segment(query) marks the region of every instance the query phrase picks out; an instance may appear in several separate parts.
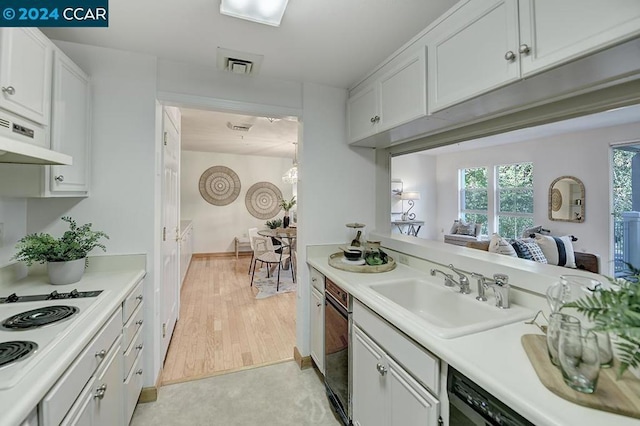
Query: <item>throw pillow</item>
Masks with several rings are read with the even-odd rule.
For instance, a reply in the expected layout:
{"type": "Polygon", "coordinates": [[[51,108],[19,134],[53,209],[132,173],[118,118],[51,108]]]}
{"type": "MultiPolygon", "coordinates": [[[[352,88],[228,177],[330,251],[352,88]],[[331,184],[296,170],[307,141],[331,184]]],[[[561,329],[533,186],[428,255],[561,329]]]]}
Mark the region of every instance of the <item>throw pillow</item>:
{"type": "Polygon", "coordinates": [[[458,229],[459,223],[460,225],[460,220],[454,220],[453,224],[450,230],[449,234],[456,234],[458,229]]]}
{"type": "Polygon", "coordinates": [[[535,239],[538,245],[541,249],[549,264],[550,264],[572,268],[576,268],[575,255],[570,236],[555,237],[536,234],[535,239]]]}
{"type": "Polygon", "coordinates": [[[475,223],[468,223],[468,224],[461,222],[458,226],[457,230],[457,234],[464,235],[475,236],[475,230],[476,226],[475,223]]]}
{"type": "Polygon", "coordinates": [[[531,260],[541,263],[548,263],[546,258],[544,254],[534,239],[522,239],[518,240],[515,240],[512,244],[518,256],[519,257],[524,259],[531,260]]]}
{"type": "Polygon", "coordinates": [[[505,255],[513,257],[517,257],[517,254],[515,250],[509,242],[498,234],[494,233],[489,243],[488,251],[491,252],[505,255]]]}

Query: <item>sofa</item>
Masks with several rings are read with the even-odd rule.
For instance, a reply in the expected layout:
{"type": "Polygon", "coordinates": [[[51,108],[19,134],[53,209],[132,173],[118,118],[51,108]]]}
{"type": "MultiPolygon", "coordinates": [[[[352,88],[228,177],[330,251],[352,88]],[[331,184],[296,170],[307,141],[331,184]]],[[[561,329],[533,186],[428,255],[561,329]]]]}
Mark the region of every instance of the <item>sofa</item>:
{"type": "Polygon", "coordinates": [[[450,229],[449,233],[444,235],[444,242],[450,244],[461,246],[465,246],[469,242],[479,241],[481,238],[480,232],[481,234],[482,223],[471,223],[467,224],[459,220],[455,220],[451,229],[450,229]]]}
{"type": "MultiPolygon", "coordinates": [[[[584,270],[595,273],[600,273],[600,259],[599,255],[595,254],[579,252],[574,252],[576,269],[584,270]]],[[[491,241],[468,241],[465,246],[470,248],[488,251],[491,241]]]]}

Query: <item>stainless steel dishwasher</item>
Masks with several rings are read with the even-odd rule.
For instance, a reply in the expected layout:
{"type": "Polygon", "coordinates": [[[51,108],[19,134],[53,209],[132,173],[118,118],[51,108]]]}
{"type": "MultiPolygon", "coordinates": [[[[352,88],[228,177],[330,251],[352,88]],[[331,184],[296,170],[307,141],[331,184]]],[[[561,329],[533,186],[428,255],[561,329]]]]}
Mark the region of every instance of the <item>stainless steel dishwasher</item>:
{"type": "Polygon", "coordinates": [[[349,411],[350,381],[349,324],[349,318],[351,311],[351,302],[350,295],[327,278],[325,284],[325,382],[327,395],[333,407],[345,425],[349,425],[351,416],[349,411]]]}

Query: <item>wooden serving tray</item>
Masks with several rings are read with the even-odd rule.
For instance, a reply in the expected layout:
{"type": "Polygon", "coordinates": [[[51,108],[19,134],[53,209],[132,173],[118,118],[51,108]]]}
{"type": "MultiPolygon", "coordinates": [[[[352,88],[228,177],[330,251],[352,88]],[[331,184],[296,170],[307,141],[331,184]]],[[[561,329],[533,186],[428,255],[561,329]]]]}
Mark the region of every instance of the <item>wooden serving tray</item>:
{"type": "Polygon", "coordinates": [[[542,384],[555,394],[567,400],[583,406],[636,418],[640,418],[640,380],[628,371],[623,376],[620,380],[616,380],[616,373],[619,364],[616,360],[612,368],[601,368],[595,392],[591,395],[575,391],[565,384],[560,369],[552,364],[548,355],[545,335],[526,334],[521,337],[522,344],[542,384]]]}
{"type": "Polygon", "coordinates": [[[388,261],[386,264],[378,265],[362,265],[348,264],[342,261],[344,256],[343,251],[329,255],[329,265],[335,268],[351,272],[368,273],[379,273],[393,270],[396,266],[396,262],[392,257],[388,256],[388,261]]]}

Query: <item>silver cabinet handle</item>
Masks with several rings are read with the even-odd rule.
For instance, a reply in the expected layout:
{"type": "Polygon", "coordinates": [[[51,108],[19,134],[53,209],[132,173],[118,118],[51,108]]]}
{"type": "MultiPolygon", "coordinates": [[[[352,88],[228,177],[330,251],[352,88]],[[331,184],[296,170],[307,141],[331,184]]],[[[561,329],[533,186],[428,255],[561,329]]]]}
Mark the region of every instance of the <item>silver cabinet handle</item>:
{"type": "Polygon", "coordinates": [[[143,320],[140,320],[136,321],[137,326],[138,325],[142,325],[143,324],[143,320]]]}
{"type": "Polygon", "coordinates": [[[376,115],[377,116],[375,116],[370,119],[371,123],[376,123],[380,121],[380,117],[376,115]]]}
{"type": "Polygon", "coordinates": [[[521,44],[519,47],[519,53],[521,54],[528,55],[530,52],[530,47],[526,44],[521,44]]]}
{"type": "Polygon", "coordinates": [[[322,305],[322,303],[317,303],[316,305],[317,307],[321,307],[322,305]]]}
{"type": "Polygon", "coordinates": [[[2,87],[2,92],[7,94],[10,95],[14,95],[16,91],[15,92],[15,88],[13,86],[10,86],[6,87],[2,87]]]}
{"type": "Polygon", "coordinates": [[[104,384],[97,388],[95,393],[94,398],[103,399],[105,395],[107,389],[107,385],[105,384],[104,384]]]}
{"type": "Polygon", "coordinates": [[[134,374],[141,375],[143,374],[143,370],[141,369],[140,369],[134,374]]]}
{"type": "Polygon", "coordinates": [[[57,175],[59,176],[55,176],[55,178],[54,178],[56,182],[63,182],[64,180],[64,176],[62,175],[57,175]]]}
{"type": "Polygon", "coordinates": [[[317,278],[315,277],[314,277],[310,280],[313,282],[317,282],[317,278]]]}
{"type": "Polygon", "coordinates": [[[383,365],[380,363],[379,362],[376,366],[376,368],[380,375],[383,376],[387,373],[387,368],[383,365]]]}
{"type": "Polygon", "coordinates": [[[507,51],[504,56],[505,60],[509,61],[510,62],[515,60],[516,58],[516,56],[514,52],[512,51],[507,51]]]}
{"type": "Polygon", "coordinates": [[[100,351],[95,353],[95,357],[102,358],[104,358],[106,355],[106,349],[105,351],[104,349],[100,351]]]}
{"type": "Polygon", "coordinates": [[[142,301],[143,299],[143,295],[138,295],[136,298],[136,300],[142,301]]]}
{"type": "Polygon", "coordinates": [[[137,351],[138,350],[142,350],[143,348],[143,344],[138,344],[140,345],[136,346],[137,351]]]}

